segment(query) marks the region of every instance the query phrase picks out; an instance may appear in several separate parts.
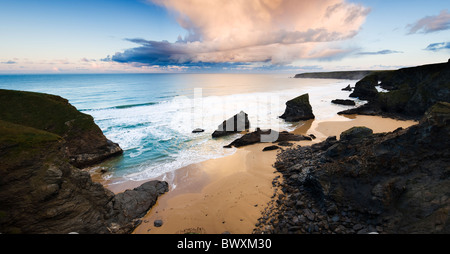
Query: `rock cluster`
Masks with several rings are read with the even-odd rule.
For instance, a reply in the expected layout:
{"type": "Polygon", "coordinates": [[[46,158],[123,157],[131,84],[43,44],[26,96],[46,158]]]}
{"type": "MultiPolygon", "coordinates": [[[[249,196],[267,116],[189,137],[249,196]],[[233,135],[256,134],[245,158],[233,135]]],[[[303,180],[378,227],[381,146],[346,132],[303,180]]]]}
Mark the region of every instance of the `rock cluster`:
{"type": "Polygon", "coordinates": [[[279,142],[297,141],[308,140],[312,140],[312,138],[308,136],[301,135],[297,135],[290,133],[286,131],[279,132],[270,129],[266,130],[262,130],[258,127],[254,132],[248,133],[241,137],[235,140],[224,148],[240,147],[258,143],[263,142],[263,143],[274,142],[272,143],[279,142]]]}
{"type": "Polygon", "coordinates": [[[339,141],[333,136],[323,142],[307,147],[297,147],[280,152],[274,166],[283,176],[283,181],[274,180],[274,186],[278,187],[273,201],[257,224],[256,233],[367,233],[371,232],[384,233],[450,233],[450,170],[448,166],[450,162],[450,103],[438,103],[427,112],[419,124],[406,129],[399,129],[391,133],[373,134],[369,128],[356,127],[342,133],[339,141]]]}

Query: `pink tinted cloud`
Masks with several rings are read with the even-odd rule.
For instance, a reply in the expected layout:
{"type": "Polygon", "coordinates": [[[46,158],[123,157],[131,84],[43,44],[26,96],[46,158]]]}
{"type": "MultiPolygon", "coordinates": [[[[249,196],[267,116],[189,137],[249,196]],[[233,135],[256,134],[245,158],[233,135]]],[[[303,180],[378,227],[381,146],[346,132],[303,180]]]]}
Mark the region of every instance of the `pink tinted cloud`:
{"type": "MultiPolygon", "coordinates": [[[[165,7],[175,15],[179,24],[188,31],[184,38],[179,37],[177,42],[165,45],[164,51],[171,55],[167,58],[179,63],[188,62],[248,62],[269,61],[276,64],[291,62],[300,58],[328,57],[332,56],[332,52],[343,53],[341,49],[330,50],[324,44],[348,39],[354,37],[358,32],[370,10],[362,5],[350,3],[343,0],[199,0],[148,0],[154,3],[165,7]]],[[[157,50],[153,41],[151,51],[157,50]]]]}
{"type": "Polygon", "coordinates": [[[439,31],[444,30],[446,30],[450,28],[450,13],[446,10],[442,10],[439,15],[433,16],[428,16],[421,19],[414,23],[407,26],[409,29],[409,34],[420,33],[427,33],[439,31]]]}

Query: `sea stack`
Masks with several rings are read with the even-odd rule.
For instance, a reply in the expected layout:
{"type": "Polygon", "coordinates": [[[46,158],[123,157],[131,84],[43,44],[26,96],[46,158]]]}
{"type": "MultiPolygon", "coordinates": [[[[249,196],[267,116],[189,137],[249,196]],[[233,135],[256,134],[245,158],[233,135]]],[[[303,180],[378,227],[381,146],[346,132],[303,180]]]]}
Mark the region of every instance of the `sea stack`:
{"type": "Polygon", "coordinates": [[[279,117],[289,122],[294,122],[304,120],[314,119],[315,117],[312,111],[312,108],[309,101],[309,94],[304,94],[302,95],[297,97],[287,102],[286,103],[286,108],[284,114],[279,117]]]}
{"type": "Polygon", "coordinates": [[[248,114],[244,113],[246,112],[241,111],[241,112],[235,115],[227,120],[223,121],[223,123],[219,125],[217,130],[212,134],[212,137],[215,138],[221,137],[247,130],[250,128],[250,123],[248,119],[248,114]]]}

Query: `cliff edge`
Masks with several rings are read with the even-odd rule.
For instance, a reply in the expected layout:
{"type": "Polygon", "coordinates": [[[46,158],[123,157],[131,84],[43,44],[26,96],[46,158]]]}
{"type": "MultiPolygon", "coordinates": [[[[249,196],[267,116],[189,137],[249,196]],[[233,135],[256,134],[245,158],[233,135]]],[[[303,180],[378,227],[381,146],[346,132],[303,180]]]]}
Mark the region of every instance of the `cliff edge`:
{"type": "Polygon", "coordinates": [[[140,223],[139,219],[156,201],[157,197],[168,190],[167,183],[158,181],[147,182],[135,189],[115,195],[100,184],[92,182],[89,173],[82,171],[78,167],[89,165],[122,153],[120,147],[106,138],[90,116],[79,112],[63,98],[52,95],[18,91],[0,90],[0,233],[7,233],[129,233],[140,223]]]}

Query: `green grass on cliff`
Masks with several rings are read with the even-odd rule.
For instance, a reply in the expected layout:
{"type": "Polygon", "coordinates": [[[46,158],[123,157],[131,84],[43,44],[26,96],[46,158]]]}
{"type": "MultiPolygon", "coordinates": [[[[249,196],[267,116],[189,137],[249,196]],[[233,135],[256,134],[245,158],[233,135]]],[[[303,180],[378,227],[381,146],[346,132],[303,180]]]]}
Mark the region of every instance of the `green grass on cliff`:
{"type": "Polygon", "coordinates": [[[13,164],[18,161],[21,161],[25,158],[30,158],[44,151],[48,151],[52,145],[61,140],[62,138],[58,135],[37,129],[0,120],[0,152],[1,164],[5,165],[9,164],[13,164]]]}
{"type": "Polygon", "coordinates": [[[301,104],[302,105],[308,105],[309,103],[309,94],[304,94],[302,95],[297,97],[287,102],[290,103],[291,103],[295,105],[301,104]]]}
{"type": "Polygon", "coordinates": [[[69,104],[67,100],[58,96],[40,93],[6,90],[0,89],[0,120],[1,120],[53,133],[62,136],[66,135],[71,136],[71,132],[78,131],[88,130],[93,128],[97,128],[91,116],[79,112],[76,108],[69,104]],[[73,126],[76,126],[76,130],[72,130],[73,126]]]}

